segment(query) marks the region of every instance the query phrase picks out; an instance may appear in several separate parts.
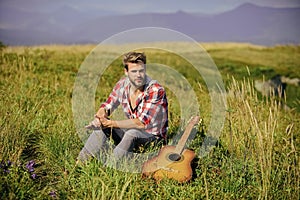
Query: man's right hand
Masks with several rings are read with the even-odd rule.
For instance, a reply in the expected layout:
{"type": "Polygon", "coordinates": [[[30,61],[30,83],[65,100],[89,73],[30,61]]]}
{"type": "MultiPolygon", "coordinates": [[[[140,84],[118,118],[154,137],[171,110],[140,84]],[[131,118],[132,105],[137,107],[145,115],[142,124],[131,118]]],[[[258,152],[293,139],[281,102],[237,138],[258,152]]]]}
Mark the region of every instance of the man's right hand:
{"type": "Polygon", "coordinates": [[[107,121],[109,113],[103,108],[100,108],[97,112],[94,119],[89,125],[85,126],[85,128],[90,129],[99,129],[103,126],[102,125],[101,119],[106,119],[107,121]]]}
{"type": "Polygon", "coordinates": [[[90,129],[100,129],[101,127],[101,123],[99,118],[95,117],[93,121],[92,122],[91,121],[89,125],[85,126],[85,128],[90,129]]]}

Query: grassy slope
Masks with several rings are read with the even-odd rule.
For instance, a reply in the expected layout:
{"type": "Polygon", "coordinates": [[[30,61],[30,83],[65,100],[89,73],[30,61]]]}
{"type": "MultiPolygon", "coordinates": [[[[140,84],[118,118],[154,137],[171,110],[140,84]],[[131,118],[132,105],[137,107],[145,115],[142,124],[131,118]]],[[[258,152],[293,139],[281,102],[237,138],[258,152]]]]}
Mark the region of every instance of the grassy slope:
{"type": "MultiPolygon", "coordinates": [[[[34,198],[41,199],[52,198],[50,194],[69,199],[122,199],[202,199],[206,198],[217,199],[265,198],[276,199],[299,199],[299,129],[299,113],[292,110],[287,112],[282,110],[275,99],[261,101],[253,88],[253,79],[271,76],[278,73],[292,77],[299,77],[299,47],[289,46],[281,46],[269,48],[244,44],[203,44],[219,67],[227,85],[228,95],[228,109],[226,121],[218,147],[207,156],[195,162],[195,179],[189,184],[178,184],[170,180],[157,184],[149,179],[141,179],[140,175],[121,172],[104,167],[96,160],[81,168],[74,168],[75,159],[82,145],[73,126],[71,104],[72,89],[78,68],[85,57],[94,46],[52,46],[23,48],[23,47],[7,48],[1,52],[0,65],[1,124],[0,135],[0,160],[2,160],[0,176],[1,198],[8,199],[34,198]],[[30,173],[24,165],[30,160],[36,160],[35,171],[30,173]],[[30,178],[33,173],[37,173],[37,179],[30,178]],[[9,168],[7,160],[14,162],[9,168]],[[245,67],[249,67],[250,77],[245,67]],[[9,173],[2,169],[10,169],[9,173]]],[[[210,102],[206,91],[197,82],[193,85],[201,102],[201,111],[205,122],[199,129],[199,134],[190,146],[197,152],[207,129],[210,113],[210,102]]],[[[184,72],[188,76],[194,72],[185,72],[180,67],[186,63],[175,56],[176,59],[167,59],[166,64],[184,72]]],[[[102,99],[119,76],[110,77],[108,73],[102,76],[111,82],[103,92],[98,91],[97,98],[102,99]]],[[[175,131],[178,124],[178,106],[173,106],[170,110],[173,114],[170,121],[171,129],[175,131]]],[[[151,56],[156,57],[157,61],[165,60],[166,56],[160,52],[152,52],[151,56]]],[[[108,71],[120,66],[119,60],[108,71]]],[[[170,90],[170,101],[177,104],[170,90]]]]}
{"type": "MultiPolygon", "coordinates": [[[[278,74],[284,76],[291,78],[300,78],[300,72],[299,68],[300,64],[300,46],[281,46],[267,47],[243,44],[244,45],[232,44],[228,44],[220,47],[217,44],[213,45],[209,44],[206,48],[214,60],[223,75],[225,81],[229,80],[227,74],[232,75],[237,79],[241,80],[245,77],[250,77],[254,80],[266,80],[278,74]]],[[[300,100],[300,88],[292,85],[287,85],[287,97],[286,99],[287,103],[290,107],[295,108],[300,112],[299,98],[300,100]]]]}

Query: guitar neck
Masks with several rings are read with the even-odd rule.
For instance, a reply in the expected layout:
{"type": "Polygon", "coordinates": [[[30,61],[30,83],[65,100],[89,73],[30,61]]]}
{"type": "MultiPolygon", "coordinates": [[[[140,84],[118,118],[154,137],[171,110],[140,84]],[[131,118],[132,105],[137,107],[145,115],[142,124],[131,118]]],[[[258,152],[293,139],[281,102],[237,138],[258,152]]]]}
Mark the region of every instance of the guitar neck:
{"type": "Polygon", "coordinates": [[[178,143],[176,146],[175,151],[175,153],[181,155],[183,151],[188,138],[194,126],[194,125],[198,123],[200,118],[199,116],[195,116],[189,123],[186,128],[186,129],[183,134],[178,143]]]}

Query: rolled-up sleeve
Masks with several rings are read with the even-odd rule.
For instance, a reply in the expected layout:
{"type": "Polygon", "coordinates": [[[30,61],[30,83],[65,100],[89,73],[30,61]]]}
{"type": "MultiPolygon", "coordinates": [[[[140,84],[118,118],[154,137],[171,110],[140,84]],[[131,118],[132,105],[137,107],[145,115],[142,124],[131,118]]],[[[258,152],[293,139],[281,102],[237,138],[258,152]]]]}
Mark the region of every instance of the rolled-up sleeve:
{"type": "Polygon", "coordinates": [[[124,80],[120,80],[115,86],[109,96],[106,102],[102,103],[100,107],[103,108],[107,109],[105,110],[110,110],[110,112],[112,112],[118,107],[120,103],[121,91],[123,89],[124,85],[124,80]]]}

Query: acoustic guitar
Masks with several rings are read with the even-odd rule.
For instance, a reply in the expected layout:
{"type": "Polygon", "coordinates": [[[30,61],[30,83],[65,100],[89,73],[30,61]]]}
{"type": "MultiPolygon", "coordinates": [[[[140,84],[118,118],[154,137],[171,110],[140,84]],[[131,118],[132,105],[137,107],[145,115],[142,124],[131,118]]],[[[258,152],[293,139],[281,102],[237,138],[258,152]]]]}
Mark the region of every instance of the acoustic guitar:
{"type": "Polygon", "coordinates": [[[165,178],[173,179],[179,182],[185,182],[189,181],[192,177],[192,172],[191,163],[195,156],[195,153],[191,150],[184,148],[187,140],[195,124],[199,123],[200,117],[195,115],[189,123],[181,138],[176,146],[172,146],[168,145],[161,148],[158,155],[150,159],[143,164],[142,169],[142,173],[143,177],[153,177],[157,182],[165,178]]]}

